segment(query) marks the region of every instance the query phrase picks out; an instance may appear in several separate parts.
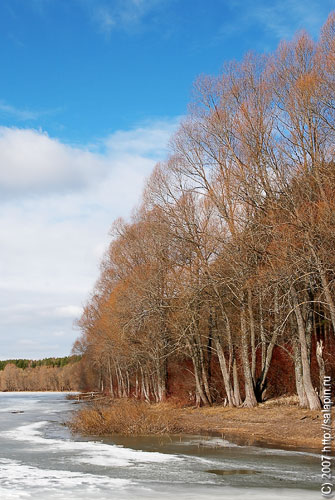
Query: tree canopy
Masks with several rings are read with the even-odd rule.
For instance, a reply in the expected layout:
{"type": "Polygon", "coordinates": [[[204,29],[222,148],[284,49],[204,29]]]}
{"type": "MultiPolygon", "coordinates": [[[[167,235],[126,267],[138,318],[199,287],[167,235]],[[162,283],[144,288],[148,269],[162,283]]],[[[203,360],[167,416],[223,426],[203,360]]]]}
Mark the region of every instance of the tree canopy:
{"type": "Polygon", "coordinates": [[[231,61],[218,76],[201,76],[195,83],[189,111],[170,143],[170,154],[165,161],[157,165],[146,185],[140,206],[129,221],[117,220],[112,227],[112,240],[101,264],[101,273],[78,325],[82,332],[72,352],[82,355],[92,380],[103,390],[109,390],[111,394],[159,401],[173,394],[182,394],[198,404],[209,405],[216,401],[223,401],[232,406],[253,406],[268,397],[289,390],[297,392],[301,406],[319,409],[324,372],[333,370],[335,319],[334,269],[335,249],[335,165],[334,161],[335,105],[335,14],[331,13],[316,42],[305,32],[298,33],[292,41],[280,43],[275,53],[263,55],[248,53],[241,62],[231,61]]]}

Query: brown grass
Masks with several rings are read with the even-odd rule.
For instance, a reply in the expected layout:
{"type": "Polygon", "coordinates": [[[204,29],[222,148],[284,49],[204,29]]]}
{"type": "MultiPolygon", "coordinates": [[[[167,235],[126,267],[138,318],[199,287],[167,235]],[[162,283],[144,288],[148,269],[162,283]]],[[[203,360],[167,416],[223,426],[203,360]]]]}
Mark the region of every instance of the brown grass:
{"type": "Polygon", "coordinates": [[[282,396],[277,398],[271,399],[265,402],[260,404],[259,406],[272,407],[279,407],[283,406],[288,407],[299,407],[299,400],[298,396],[294,395],[290,395],[292,396],[282,396]]]}
{"type": "Polygon", "coordinates": [[[116,435],[185,434],[219,435],[226,439],[243,444],[255,444],[280,446],[292,448],[307,448],[319,450],[321,445],[321,412],[299,408],[296,398],[291,396],[281,398],[261,404],[254,408],[231,408],[218,405],[200,408],[182,406],[178,401],[172,401],[156,404],[150,404],[143,402],[123,399],[113,400],[108,397],[92,403],[84,403],[84,408],[75,413],[73,418],[69,423],[69,427],[75,432],[90,435],[116,435]]]}
{"type": "Polygon", "coordinates": [[[83,434],[98,435],[112,435],[114,434],[123,435],[173,434],[182,432],[178,417],[171,404],[163,403],[154,405],[139,401],[120,399],[108,404],[96,404],[79,410],[68,424],[73,432],[79,432],[83,434]]]}

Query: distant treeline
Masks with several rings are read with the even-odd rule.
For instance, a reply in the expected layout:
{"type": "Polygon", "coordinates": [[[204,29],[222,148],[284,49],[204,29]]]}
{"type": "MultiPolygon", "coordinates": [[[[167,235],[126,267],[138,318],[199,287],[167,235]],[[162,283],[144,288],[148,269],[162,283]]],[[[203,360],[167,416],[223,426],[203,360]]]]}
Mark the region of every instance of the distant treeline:
{"type": "Polygon", "coordinates": [[[13,364],[18,368],[25,369],[29,367],[34,368],[39,366],[56,367],[61,367],[65,366],[70,363],[73,363],[81,360],[81,356],[77,355],[72,355],[73,356],[43,358],[39,360],[21,359],[14,359],[4,360],[0,361],[0,371],[4,369],[7,364],[13,364]]]}
{"type": "Polygon", "coordinates": [[[76,391],[81,390],[84,378],[81,356],[73,355],[73,356],[58,358],[46,358],[42,360],[32,360],[22,359],[1,361],[0,370],[0,391],[76,391]]]}

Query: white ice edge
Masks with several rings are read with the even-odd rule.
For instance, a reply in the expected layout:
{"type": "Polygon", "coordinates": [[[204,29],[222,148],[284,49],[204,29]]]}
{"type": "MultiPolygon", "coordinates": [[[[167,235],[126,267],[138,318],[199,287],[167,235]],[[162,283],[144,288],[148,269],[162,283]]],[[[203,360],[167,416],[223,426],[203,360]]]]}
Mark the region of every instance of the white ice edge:
{"type": "Polygon", "coordinates": [[[155,452],[146,452],[139,450],[133,450],[117,445],[111,445],[93,441],[74,441],[69,439],[65,440],[42,437],[41,429],[49,424],[46,421],[20,426],[10,431],[3,432],[2,437],[13,439],[34,444],[35,450],[37,445],[50,448],[50,454],[53,451],[72,452],[71,456],[66,459],[79,463],[84,463],[101,466],[118,466],[122,467],[142,463],[155,462],[162,463],[164,462],[182,460],[183,457],[155,452]]]}
{"type": "Polygon", "coordinates": [[[96,475],[88,473],[68,471],[69,470],[45,469],[23,464],[16,460],[0,458],[0,478],[2,488],[10,487],[14,484],[16,489],[21,490],[27,488],[33,488],[31,492],[33,496],[33,489],[38,488],[58,488],[67,490],[81,486],[88,488],[99,488],[103,487],[110,488],[122,488],[131,484],[131,480],[119,478],[113,478],[103,475],[96,475]]]}
{"type": "Polygon", "coordinates": [[[237,500],[280,500],[284,498],[288,500],[311,500],[316,498],[316,492],[304,490],[283,488],[279,490],[264,488],[257,488],[239,489],[225,486],[209,490],[204,486],[200,485],[196,488],[192,487],[186,491],[175,484],[172,491],[165,491],[161,486],[159,492],[156,485],[152,484],[147,486],[137,484],[128,479],[112,478],[102,475],[63,470],[45,469],[23,464],[16,460],[0,459],[0,477],[1,483],[0,492],[1,500],[49,499],[66,500],[70,497],[73,500],[82,500],[91,499],[94,494],[99,500],[122,499],[154,499],[161,498],[165,500],[195,500],[207,500],[212,499],[237,500]]]}

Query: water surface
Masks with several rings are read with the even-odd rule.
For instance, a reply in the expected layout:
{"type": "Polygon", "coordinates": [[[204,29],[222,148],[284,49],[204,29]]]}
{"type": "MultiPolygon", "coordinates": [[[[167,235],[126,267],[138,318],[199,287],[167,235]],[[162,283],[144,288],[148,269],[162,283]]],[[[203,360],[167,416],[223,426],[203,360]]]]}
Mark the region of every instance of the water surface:
{"type": "Polygon", "coordinates": [[[127,499],[210,499],[239,500],[315,499],[320,498],[320,457],[316,454],[236,445],[220,438],[207,438],[202,436],[106,438],[86,438],[71,435],[64,423],[78,406],[67,400],[65,393],[0,393],[0,496],[1,500],[34,499],[85,500],[94,497],[100,500],[127,499]]]}

